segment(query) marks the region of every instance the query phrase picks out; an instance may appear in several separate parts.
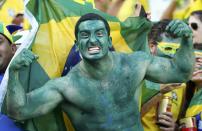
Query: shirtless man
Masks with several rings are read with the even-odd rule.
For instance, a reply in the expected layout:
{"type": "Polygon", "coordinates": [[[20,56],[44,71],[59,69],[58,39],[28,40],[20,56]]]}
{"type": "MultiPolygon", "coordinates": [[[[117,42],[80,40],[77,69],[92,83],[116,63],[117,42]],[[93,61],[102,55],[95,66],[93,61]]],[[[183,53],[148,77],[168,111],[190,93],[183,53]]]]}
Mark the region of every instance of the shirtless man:
{"type": "Polygon", "coordinates": [[[83,16],[78,20],[75,28],[76,44],[82,56],[83,60],[70,71],[66,76],[48,81],[44,86],[25,94],[25,92],[19,81],[18,71],[23,66],[28,66],[36,57],[31,51],[25,50],[14,60],[10,67],[10,73],[7,96],[8,111],[10,116],[18,120],[23,120],[43,115],[53,110],[57,105],[61,104],[64,112],[66,112],[76,130],[89,131],[106,131],[143,130],[140,120],[140,116],[138,106],[139,88],[143,80],[146,79],[157,82],[164,83],[186,82],[191,76],[194,63],[194,58],[192,46],[191,31],[187,25],[180,21],[172,21],[167,27],[167,31],[175,33],[178,37],[182,37],[181,46],[175,57],[172,60],[164,58],[149,55],[143,52],[137,52],[130,54],[125,54],[113,52],[109,52],[109,48],[112,46],[110,34],[110,29],[108,23],[101,16],[91,13],[83,16]]]}

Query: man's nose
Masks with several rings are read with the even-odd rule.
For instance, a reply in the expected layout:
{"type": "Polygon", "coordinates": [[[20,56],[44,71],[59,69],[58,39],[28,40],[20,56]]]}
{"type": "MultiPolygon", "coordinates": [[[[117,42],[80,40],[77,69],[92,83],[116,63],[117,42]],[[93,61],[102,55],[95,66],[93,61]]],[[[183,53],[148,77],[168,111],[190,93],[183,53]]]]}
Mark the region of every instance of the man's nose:
{"type": "Polygon", "coordinates": [[[97,40],[95,35],[91,35],[90,39],[90,43],[94,44],[94,42],[95,44],[97,40]]]}

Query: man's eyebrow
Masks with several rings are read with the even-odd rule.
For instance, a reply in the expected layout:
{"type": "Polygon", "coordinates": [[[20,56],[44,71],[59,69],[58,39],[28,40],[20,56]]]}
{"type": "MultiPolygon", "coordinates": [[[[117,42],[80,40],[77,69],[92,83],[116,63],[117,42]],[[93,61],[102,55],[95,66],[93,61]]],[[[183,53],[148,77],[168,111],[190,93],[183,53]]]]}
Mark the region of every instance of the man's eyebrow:
{"type": "MultiPolygon", "coordinates": [[[[79,32],[90,32],[90,30],[84,29],[80,29],[79,32]]],[[[105,30],[105,28],[103,27],[99,27],[101,28],[96,29],[96,31],[101,30],[105,30]]]]}
{"type": "Polygon", "coordinates": [[[105,30],[105,28],[103,27],[99,28],[96,30],[105,30]]]}
{"type": "Polygon", "coordinates": [[[82,29],[78,31],[80,32],[89,32],[89,30],[84,29],[82,30],[82,29]]]}

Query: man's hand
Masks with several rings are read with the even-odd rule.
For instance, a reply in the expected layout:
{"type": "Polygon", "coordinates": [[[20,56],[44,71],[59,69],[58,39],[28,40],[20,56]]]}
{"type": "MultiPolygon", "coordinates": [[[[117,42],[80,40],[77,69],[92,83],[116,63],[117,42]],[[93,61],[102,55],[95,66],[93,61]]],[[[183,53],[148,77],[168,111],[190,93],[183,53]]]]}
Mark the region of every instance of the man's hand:
{"type": "Polygon", "coordinates": [[[193,73],[192,80],[195,84],[199,86],[202,85],[202,57],[196,57],[195,69],[193,73]]]}
{"type": "Polygon", "coordinates": [[[166,28],[166,31],[175,35],[178,37],[185,37],[189,38],[187,37],[192,37],[192,31],[188,25],[182,21],[178,20],[173,20],[173,22],[172,20],[166,28]]]}
{"type": "Polygon", "coordinates": [[[38,58],[38,56],[34,55],[31,51],[27,49],[23,49],[14,59],[11,64],[9,69],[12,70],[18,70],[22,67],[29,66],[33,61],[34,60],[38,58]]]}
{"type": "Polygon", "coordinates": [[[164,131],[174,131],[176,126],[174,121],[173,116],[171,112],[165,112],[163,113],[158,116],[158,120],[157,125],[159,125],[159,128],[164,131]]]}

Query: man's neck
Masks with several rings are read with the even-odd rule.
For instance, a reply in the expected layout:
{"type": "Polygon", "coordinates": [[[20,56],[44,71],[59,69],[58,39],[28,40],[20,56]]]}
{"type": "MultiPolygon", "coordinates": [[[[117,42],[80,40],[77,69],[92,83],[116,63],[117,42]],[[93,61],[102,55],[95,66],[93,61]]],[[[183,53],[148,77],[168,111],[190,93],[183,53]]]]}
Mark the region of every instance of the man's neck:
{"type": "Polygon", "coordinates": [[[83,59],[81,63],[81,66],[80,66],[82,70],[83,71],[92,77],[96,79],[101,79],[112,69],[113,65],[112,53],[111,55],[110,51],[107,55],[102,58],[98,60],[89,60],[83,59]]]}

